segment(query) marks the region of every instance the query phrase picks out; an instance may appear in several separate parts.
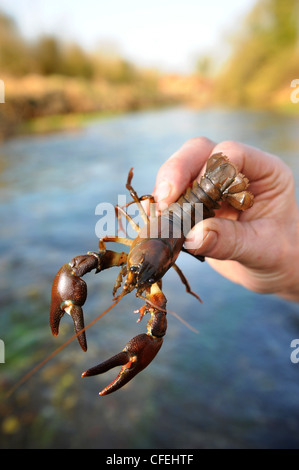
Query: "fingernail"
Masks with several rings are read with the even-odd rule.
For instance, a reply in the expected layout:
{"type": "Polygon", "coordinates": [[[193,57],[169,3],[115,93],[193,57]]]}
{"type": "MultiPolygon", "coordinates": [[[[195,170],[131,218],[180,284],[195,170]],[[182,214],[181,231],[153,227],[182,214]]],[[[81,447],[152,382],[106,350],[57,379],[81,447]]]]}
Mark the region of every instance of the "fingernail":
{"type": "Polygon", "coordinates": [[[207,231],[200,230],[195,232],[192,230],[185,240],[185,245],[186,249],[191,250],[198,250],[202,245],[205,239],[209,232],[207,231]]]}
{"type": "Polygon", "coordinates": [[[157,197],[157,202],[159,202],[167,198],[170,194],[171,190],[171,186],[169,182],[167,181],[162,181],[159,185],[156,191],[157,197]]]}
{"type": "Polygon", "coordinates": [[[167,181],[162,181],[159,185],[156,190],[156,200],[158,204],[158,208],[161,210],[165,210],[165,204],[167,208],[167,204],[164,202],[163,201],[168,198],[171,192],[171,188],[172,190],[170,183],[167,181]]]}
{"type": "Polygon", "coordinates": [[[186,238],[185,246],[187,250],[191,250],[195,255],[199,254],[203,254],[207,252],[212,249],[217,242],[218,235],[216,231],[210,230],[203,230],[201,234],[196,233],[196,235],[191,233],[190,237],[186,238]]]}

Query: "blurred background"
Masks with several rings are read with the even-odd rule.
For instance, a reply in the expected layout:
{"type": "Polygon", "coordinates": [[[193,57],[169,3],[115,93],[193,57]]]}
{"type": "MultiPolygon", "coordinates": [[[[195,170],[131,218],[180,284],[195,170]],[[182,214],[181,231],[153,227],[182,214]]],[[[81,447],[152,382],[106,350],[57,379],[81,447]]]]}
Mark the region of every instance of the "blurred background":
{"type": "MultiPolygon", "coordinates": [[[[58,338],[52,338],[48,321],[51,285],[57,270],[74,256],[97,248],[95,207],[101,202],[117,203],[117,194],[124,194],[128,170],[134,166],[134,186],[139,195],[153,191],[156,174],[162,163],[189,138],[204,135],[216,141],[235,139],[278,154],[293,170],[299,197],[299,5],[297,0],[233,0],[141,2],[136,0],[84,1],[0,0],[0,105],[0,251],[0,336],[5,346],[5,362],[0,364],[0,448],[156,448],[299,448],[299,365],[290,361],[290,342],[299,336],[299,305],[272,296],[254,294],[222,278],[207,265],[181,253],[178,263],[194,289],[204,301],[203,306],[186,293],[175,272],[165,275],[164,290],[168,300],[168,332],[161,351],[152,364],[123,389],[106,397],[98,397],[98,392],[112,380],[117,370],[95,378],[80,379],[82,371],[119,352],[130,338],[146,330],[146,317],[138,325],[133,311],[142,305],[134,295],[128,296],[87,332],[88,350],[84,355],[76,341],[71,343],[10,396],[5,396],[19,379],[72,335],[73,328],[69,318],[63,318],[58,338]],[[194,334],[170,312],[175,312],[200,332],[194,334]]],[[[85,275],[89,293],[84,309],[87,324],[111,304],[113,287],[118,271],[112,269],[96,275],[85,275]]]]}

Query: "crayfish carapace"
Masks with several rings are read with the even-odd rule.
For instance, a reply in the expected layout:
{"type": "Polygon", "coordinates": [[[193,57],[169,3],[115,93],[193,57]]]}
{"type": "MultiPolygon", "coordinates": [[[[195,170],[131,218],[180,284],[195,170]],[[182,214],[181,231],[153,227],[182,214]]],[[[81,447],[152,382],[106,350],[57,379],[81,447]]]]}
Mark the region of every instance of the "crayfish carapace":
{"type": "Polygon", "coordinates": [[[224,199],[236,209],[245,210],[253,205],[253,195],[247,191],[248,181],[226,157],[221,153],[216,153],[208,159],[205,173],[199,183],[195,180],[178,200],[157,216],[148,217],[141,202],[148,197],[152,204],[154,199],[150,196],[139,197],[131,185],[133,173],[131,168],[126,185],[133,199],[129,204],[136,203],[146,224],[141,229],[123,208],[116,206],[116,214],[125,216],[129,222],[133,224],[138,233],[134,240],[120,237],[104,237],[99,241],[99,252],[89,252],[85,255],[76,256],[72,261],[61,268],[55,277],[52,289],[52,298],[50,320],[53,336],[58,335],[60,321],[65,312],[69,313],[72,317],[80,346],[85,352],[87,347],[82,307],[86,299],[87,293],[86,283],[80,277],[94,269],[99,272],[116,265],[121,268],[113,289],[114,301],[136,289],[136,296],[145,300],[145,304],[139,311],[141,320],[144,314],[150,313],[146,334],[140,334],[129,341],[122,352],[83,373],[84,377],[103,373],[116,366],[122,366],[120,372],[114,381],[103,390],[100,395],[108,394],[122,387],[151,362],[161,347],[167,326],[166,313],[166,299],[161,289],[161,279],[171,266],[177,271],[188,292],[199,298],[191,289],[186,278],[175,263],[178,256],[183,247],[186,235],[181,222],[188,216],[192,228],[198,220],[198,207],[200,203],[202,218],[214,217],[214,209],[220,208],[219,202],[224,199]],[[106,242],[117,242],[130,246],[129,253],[106,250],[106,242]],[[116,298],[116,291],[123,285],[121,293],[116,298]]]}

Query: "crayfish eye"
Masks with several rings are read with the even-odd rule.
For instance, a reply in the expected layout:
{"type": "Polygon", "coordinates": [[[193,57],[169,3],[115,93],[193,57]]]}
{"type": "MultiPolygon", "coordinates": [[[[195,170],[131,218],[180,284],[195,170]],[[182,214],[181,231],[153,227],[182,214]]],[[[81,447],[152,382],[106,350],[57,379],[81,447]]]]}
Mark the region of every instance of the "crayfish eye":
{"type": "Polygon", "coordinates": [[[134,272],[138,272],[140,269],[140,265],[133,265],[130,267],[130,271],[134,272]]]}
{"type": "MultiPolygon", "coordinates": [[[[138,277],[140,273],[141,274],[143,270],[142,271],[142,266],[138,264],[139,265],[133,265],[129,268],[131,273],[136,273],[138,277]]],[[[156,282],[154,278],[152,277],[148,278],[150,279],[145,279],[142,281],[147,283],[145,284],[154,284],[156,282]]]]}

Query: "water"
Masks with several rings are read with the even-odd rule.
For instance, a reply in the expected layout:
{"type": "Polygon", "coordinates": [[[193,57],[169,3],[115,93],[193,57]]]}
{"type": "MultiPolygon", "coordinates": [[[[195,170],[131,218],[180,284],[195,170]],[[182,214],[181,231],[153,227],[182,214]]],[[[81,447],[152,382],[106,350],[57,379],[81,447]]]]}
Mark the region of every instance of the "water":
{"type": "MultiPolygon", "coordinates": [[[[93,122],[82,131],[10,140],[0,147],[1,293],[0,336],[5,346],[5,363],[0,363],[0,448],[228,448],[299,447],[299,365],[290,361],[292,339],[299,338],[299,305],[271,296],[254,294],[220,277],[206,264],[197,262],[186,254],[180,255],[179,264],[193,287],[204,300],[203,306],[186,293],[175,272],[165,275],[164,290],[168,300],[168,306],[201,332],[196,335],[169,313],[167,335],[160,353],[149,367],[122,390],[106,397],[98,397],[98,392],[111,381],[117,371],[93,378],[80,379],[81,372],[120,351],[129,339],[145,330],[145,319],[138,325],[133,310],[143,305],[134,295],[128,296],[87,332],[88,352],[84,354],[76,342],[71,343],[7,399],[4,394],[24,374],[72,335],[72,324],[68,317],[63,318],[58,338],[52,338],[48,323],[51,283],[58,268],[74,256],[97,248],[95,206],[102,201],[116,203],[118,193],[125,194],[125,182],[129,168],[134,167],[134,186],[139,194],[151,193],[159,166],[190,137],[205,135],[216,141],[234,139],[260,147],[280,155],[293,168],[298,188],[299,182],[299,119],[268,113],[213,110],[198,111],[181,109],[132,113],[104,121],[93,122]]],[[[86,321],[90,321],[111,304],[111,291],[118,271],[112,269],[96,275],[86,275],[90,295],[85,306],[86,321]]]]}

